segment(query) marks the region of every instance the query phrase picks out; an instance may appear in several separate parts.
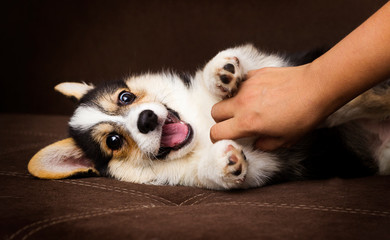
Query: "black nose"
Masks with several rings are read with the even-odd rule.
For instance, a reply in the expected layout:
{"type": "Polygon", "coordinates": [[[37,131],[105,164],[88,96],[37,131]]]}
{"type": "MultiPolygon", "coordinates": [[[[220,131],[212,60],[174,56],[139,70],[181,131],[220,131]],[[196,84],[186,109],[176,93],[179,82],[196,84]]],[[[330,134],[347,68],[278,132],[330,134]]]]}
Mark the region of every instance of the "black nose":
{"type": "Polygon", "coordinates": [[[143,110],[139,115],[138,121],[137,122],[137,126],[140,132],[144,134],[146,134],[149,132],[154,130],[158,124],[158,118],[156,114],[153,111],[149,110],[143,110]]]}

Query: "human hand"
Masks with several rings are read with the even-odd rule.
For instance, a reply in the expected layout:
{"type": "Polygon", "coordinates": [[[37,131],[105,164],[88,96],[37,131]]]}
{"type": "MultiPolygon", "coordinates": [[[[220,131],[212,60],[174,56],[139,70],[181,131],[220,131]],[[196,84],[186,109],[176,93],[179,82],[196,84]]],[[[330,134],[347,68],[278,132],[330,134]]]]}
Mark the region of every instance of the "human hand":
{"type": "Polygon", "coordinates": [[[294,143],[303,135],[314,128],[329,115],[351,100],[390,76],[390,47],[388,43],[390,38],[390,1],[372,16],[327,52],[311,63],[302,66],[282,68],[266,68],[249,72],[247,80],[242,83],[236,96],[218,103],[212,108],[212,115],[217,123],[210,129],[210,137],[213,142],[223,139],[234,139],[251,136],[259,138],[254,145],[263,150],[273,150],[282,146],[289,146],[294,143]]]}
{"type": "Polygon", "coordinates": [[[327,111],[327,107],[322,99],[322,85],[317,83],[308,73],[309,64],[297,67],[275,68],[265,68],[248,72],[247,79],[241,85],[236,96],[218,103],[213,106],[211,114],[217,123],[210,129],[210,137],[213,142],[223,139],[236,139],[246,137],[258,137],[254,147],[267,151],[274,150],[280,147],[287,147],[295,143],[301,137],[308,132],[313,129],[326,117],[327,111]]]}

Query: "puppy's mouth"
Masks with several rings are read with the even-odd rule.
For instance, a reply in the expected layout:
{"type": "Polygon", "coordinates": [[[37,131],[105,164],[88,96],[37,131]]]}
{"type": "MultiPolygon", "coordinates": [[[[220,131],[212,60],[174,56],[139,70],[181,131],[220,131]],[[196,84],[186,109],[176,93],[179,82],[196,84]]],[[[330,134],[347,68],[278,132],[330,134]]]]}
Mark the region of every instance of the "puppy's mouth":
{"type": "Polygon", "coordinates": [[[165,158],[171,151],[175,151],[181,149],[191,141],[193,136],[193,130],[191,126],[187,123],[181,120],[177,113],[172,110],[168,109],[168,115],[162,127],[162,132],[159,151],[156,157],[159,159],[165,158]]]}

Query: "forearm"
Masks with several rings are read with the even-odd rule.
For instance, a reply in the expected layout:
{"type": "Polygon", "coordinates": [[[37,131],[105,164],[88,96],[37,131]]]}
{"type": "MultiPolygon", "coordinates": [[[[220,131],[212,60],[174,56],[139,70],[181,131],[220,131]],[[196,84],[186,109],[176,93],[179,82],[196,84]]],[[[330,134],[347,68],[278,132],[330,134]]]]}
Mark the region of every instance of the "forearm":
{"type": "Polygon", "coordinates": [[[211,128],[210,134],[213,141],[224,139],[234,139],[253,136],[258,138],[256,146],[264,150],[273,150],[282,146],[290,146],[306,133],[315,128],[330,115],[348,102],[373,86],[389,77],[390,73],[390,3],[387,3],[376,13],[326,53],[311,63],[302,66],[282,68],[265,68],[249,72],[247,80],[241,83],[240,88],[236,96],[218,103],[212,108],[212,116],[218,123],[211,128]]]}
{"type": "Polygon", "coordinates": [[[324,113],[325,115],[331,113],[358,95],[381,81],[385,80],[390,74],[390,3],[386,3],[382,8],[325,54],[307,66],[307,73],[313,80],[318,87],[319,99],[331,102],[320,102],[328,106],[324,113]]]}

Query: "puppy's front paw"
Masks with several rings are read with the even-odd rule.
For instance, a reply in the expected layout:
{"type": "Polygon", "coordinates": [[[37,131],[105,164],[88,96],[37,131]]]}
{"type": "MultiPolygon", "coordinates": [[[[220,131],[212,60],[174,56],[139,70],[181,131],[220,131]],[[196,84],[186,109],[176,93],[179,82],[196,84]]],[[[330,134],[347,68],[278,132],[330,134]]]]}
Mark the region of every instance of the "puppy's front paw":
{"type": "Polygon", "coordinates": [[[225,57],[219,61],[219,66],[217,66],[215,80],[215,86],[219,91],[219,95],[223,97],[230,97],[234,95],[238,87],[238,84],[241,82],[242,74],[240,67],[240,63],[238,57],[225,57]]]}
{"type": "Polygon", "coordinates": [[[204,71],[204,78],[209,89],[209,90],[222,99],[233,96],[237,90],[239,84],[244,76],[244,72],[241,67],[240,62],[238,58],[227,53],[221,54],[223,55],[218,55],[207,64],[204,71]]]}

